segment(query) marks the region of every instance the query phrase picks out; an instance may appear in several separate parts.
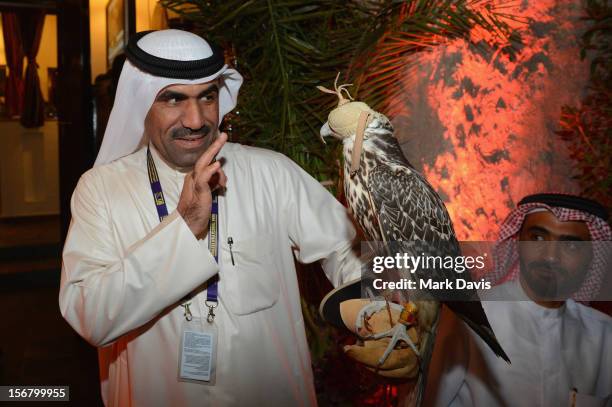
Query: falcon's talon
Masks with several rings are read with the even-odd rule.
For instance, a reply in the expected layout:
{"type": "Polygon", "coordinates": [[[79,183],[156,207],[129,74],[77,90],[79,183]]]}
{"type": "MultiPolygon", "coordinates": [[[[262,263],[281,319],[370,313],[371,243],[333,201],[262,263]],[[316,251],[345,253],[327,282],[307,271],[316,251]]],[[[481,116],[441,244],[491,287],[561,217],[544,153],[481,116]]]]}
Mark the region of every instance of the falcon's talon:
{"type": "Polygon", "coordinates": [[[373,334],[367,337],[365,337],[362,339],[369,340],[375,340],[380,339],[386,337],[392,336],[393,330],[393,328],[389,329],[389,330],[375,334],[373,334]]]}
{"type": "Polygon", "coordinates": [[[420,354],[416,346],[412,340],[407,333],[406,325],[399,323],[391,330],[395,332],[394,333],[391,340],[386,349],[384,353],[378,361],[378,365],[381,366],[386,360],[399,341],[401,340],[407,343],[411,348],[419,360],[420,358],[420,354]]]}

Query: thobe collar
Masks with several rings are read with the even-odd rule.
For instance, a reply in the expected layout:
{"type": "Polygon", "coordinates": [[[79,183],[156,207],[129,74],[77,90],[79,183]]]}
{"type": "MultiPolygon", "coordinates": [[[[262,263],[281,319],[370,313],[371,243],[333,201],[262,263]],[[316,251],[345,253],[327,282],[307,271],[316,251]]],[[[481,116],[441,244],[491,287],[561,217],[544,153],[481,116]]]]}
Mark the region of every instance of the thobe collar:
{"type": "MultiPolygon", "coordinates": [[[[149,147],[164,191],[168,188],[170,188],[170,185],[166,185],[168,181],[172,182],[177,191],[179,197],[181,191],[185,176],[191,172],[189,171],[183,172],[176,169],[167,164],[153,144],[149,142],[149,147]]],[[[228,142],[221,149],[216,158],[226,157],[228,142]]],[[[146,164],[146,147],[143,148],[145,157],[145,166],[146,164]]]]}
{"type": "Polygon", "coordinates": [[[517,305],[528,312],[533,316],[537,318],[561,318],[565,312],[566,306],[566,301],[559,308],[549,308],[541,306],[528,297],[521,284],[518,278],[509,283],[510,298],[515,299],[517,305]]]}
{"type": "Polygon", "coordinates": [[[162,173],[167,176],[174,177],[178,179],[183,179],[187,173],[191,172],[189,171],[182,172],[176,169],[167,164],[153,144],[154,143],[149,143],[149,148],[152,154],[157,171],[161,174],[162,173]]]}

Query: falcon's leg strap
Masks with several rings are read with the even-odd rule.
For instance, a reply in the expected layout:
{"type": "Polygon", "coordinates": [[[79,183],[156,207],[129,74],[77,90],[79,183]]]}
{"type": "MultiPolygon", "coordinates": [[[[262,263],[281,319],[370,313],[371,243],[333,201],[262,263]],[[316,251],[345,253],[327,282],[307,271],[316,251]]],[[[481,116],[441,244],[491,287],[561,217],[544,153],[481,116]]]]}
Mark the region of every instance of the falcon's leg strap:
{"type": "MultiPolygon", "coordinates": [[[[358,333],[364,326],[364,321],[370,318],[374,314],[379,311],[387,309],[387,305],[396,310],[400,311],[403,309],[400,305],[393,303],[389,303],[386,301],[376,300],[371,302],[367,305],[361,308],[356,317],[355,327],[358,333]]],[[[363,336],[359,335],[362,339],[366,340],[371,339],[379,339],[383,337],[392,336],[392,328],[388,330],[380,333],[363,336]]]]}
{"type": "MultiPolygon", "coordinates": [[[[364,340],[375,340],[391,336],[391,339],[384,353],[379,360],[378,365],[382,365],[388,357],[399,341],[403,341],[409,345],[420,360],[420,354],[417,347],[407,333],[407,326],[401,322],[397,322],[391,329],[381,332],[368,335],[358,335],[364,340]]],[[[358,333],[364,327],[365,321],[377,312],[385,310],[388,306],[398,311],[404,310],[399,304],[378,300],[371,302],[367,305],[361,308],[356,317],[355,327],[358,333]]]]}

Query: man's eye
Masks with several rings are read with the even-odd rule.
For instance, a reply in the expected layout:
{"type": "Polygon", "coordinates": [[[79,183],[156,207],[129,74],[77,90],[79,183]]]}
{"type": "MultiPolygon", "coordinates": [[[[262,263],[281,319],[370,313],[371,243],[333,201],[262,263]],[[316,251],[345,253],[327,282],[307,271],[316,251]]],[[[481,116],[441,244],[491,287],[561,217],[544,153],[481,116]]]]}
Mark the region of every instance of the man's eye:
{"type": "Polygon", "coordinates": [[[169,98],[171,99],[167,99],[166,103],[169,105],[173,106],[177,104],[178,103],[178,99],[176,98],[169,98]]]}
{"type": "Polygon", "coordinates": [[[540,234],[532,234],[531,236],[531,240],[534,241],[543,241],[546,239],[540,234]]]}
{"type": "Polygon", "coordinates": [[[580,245],[576,242],[572,241],[567,241],[569,242],[564,242],[564,247],[566,251],[570,252],[574,252],[578,250],[579,246],[580,245]]]}
{"type": "Polygon", "coordinates": [[[207,94],[201,97],[200,100],[204,102],[214,102],[217,98],[217,93],[209,93],[211,94],[207,94]]]}

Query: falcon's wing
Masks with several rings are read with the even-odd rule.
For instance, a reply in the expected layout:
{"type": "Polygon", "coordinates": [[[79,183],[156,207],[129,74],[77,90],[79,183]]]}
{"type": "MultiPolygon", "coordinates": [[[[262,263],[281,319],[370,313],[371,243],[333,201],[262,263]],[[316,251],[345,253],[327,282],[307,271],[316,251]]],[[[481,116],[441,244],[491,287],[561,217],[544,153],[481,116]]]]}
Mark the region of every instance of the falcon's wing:
{"type": "MultiPolygon", "coordinates": [[[[377,215],[382,235],[388,244],[389,254],[404,253],[414,256],[440,256],[441,258],[460,255],[460,249],[454,233],[452,223],[444,205],[437,194],[419,173],[410,169],[398,167],[394,169],[380,164],[370,172],[368,178],[368,186],[377,215]]],[[[436,281],[454,280],[457,276],[454,270],[437,267],[426,267],[414,273],[417,278],[431,278],[436,281]]],[[[431,293],[436,299],[436,291],[431,293]]]]}
{"type": "MultiPolygon", "coordinates": [[[[405,168],[392,169],[388,166],[378,165],[369,175],[369,188],[378,211],[380,220],[383,224],[383,232],[389,240],[406,241],[423,240],[429,242],[452,241],[456,243],[454,230],[449,216],[444,205],[438,195],[418,172],[405,168]]],[[[460,249],[456,246],[457,254],[460,249]]]]}
{"type": "MultiPolygon", "coordinates": [[[[438,195],[419,173],[411,169],[399,167],[393,168],[380,164],[370,172],[368,187],[374,204],[382,234],[388,245],[389,254],[404,253],[419,257],[423,252],[426,256],[457,256],[461,253],[450,218],[443,203],[438,195]]],[[[462,290],[444,291],[437,290],[428,292],[432,297],[440,299],[442,292],[446,304],[479,335],[483,338],[496,354],[509,362],[508,358],[496,339],[475,290],[462,290]]],[[[430,278],[435,281],[455,281],[458,275],[453,269],[436,266],[432,268],[425,268],[415,273],[417,279],[430,278]]],[[[461,279],[471,280],[468,272],[461,274],[461,279]]]]}

